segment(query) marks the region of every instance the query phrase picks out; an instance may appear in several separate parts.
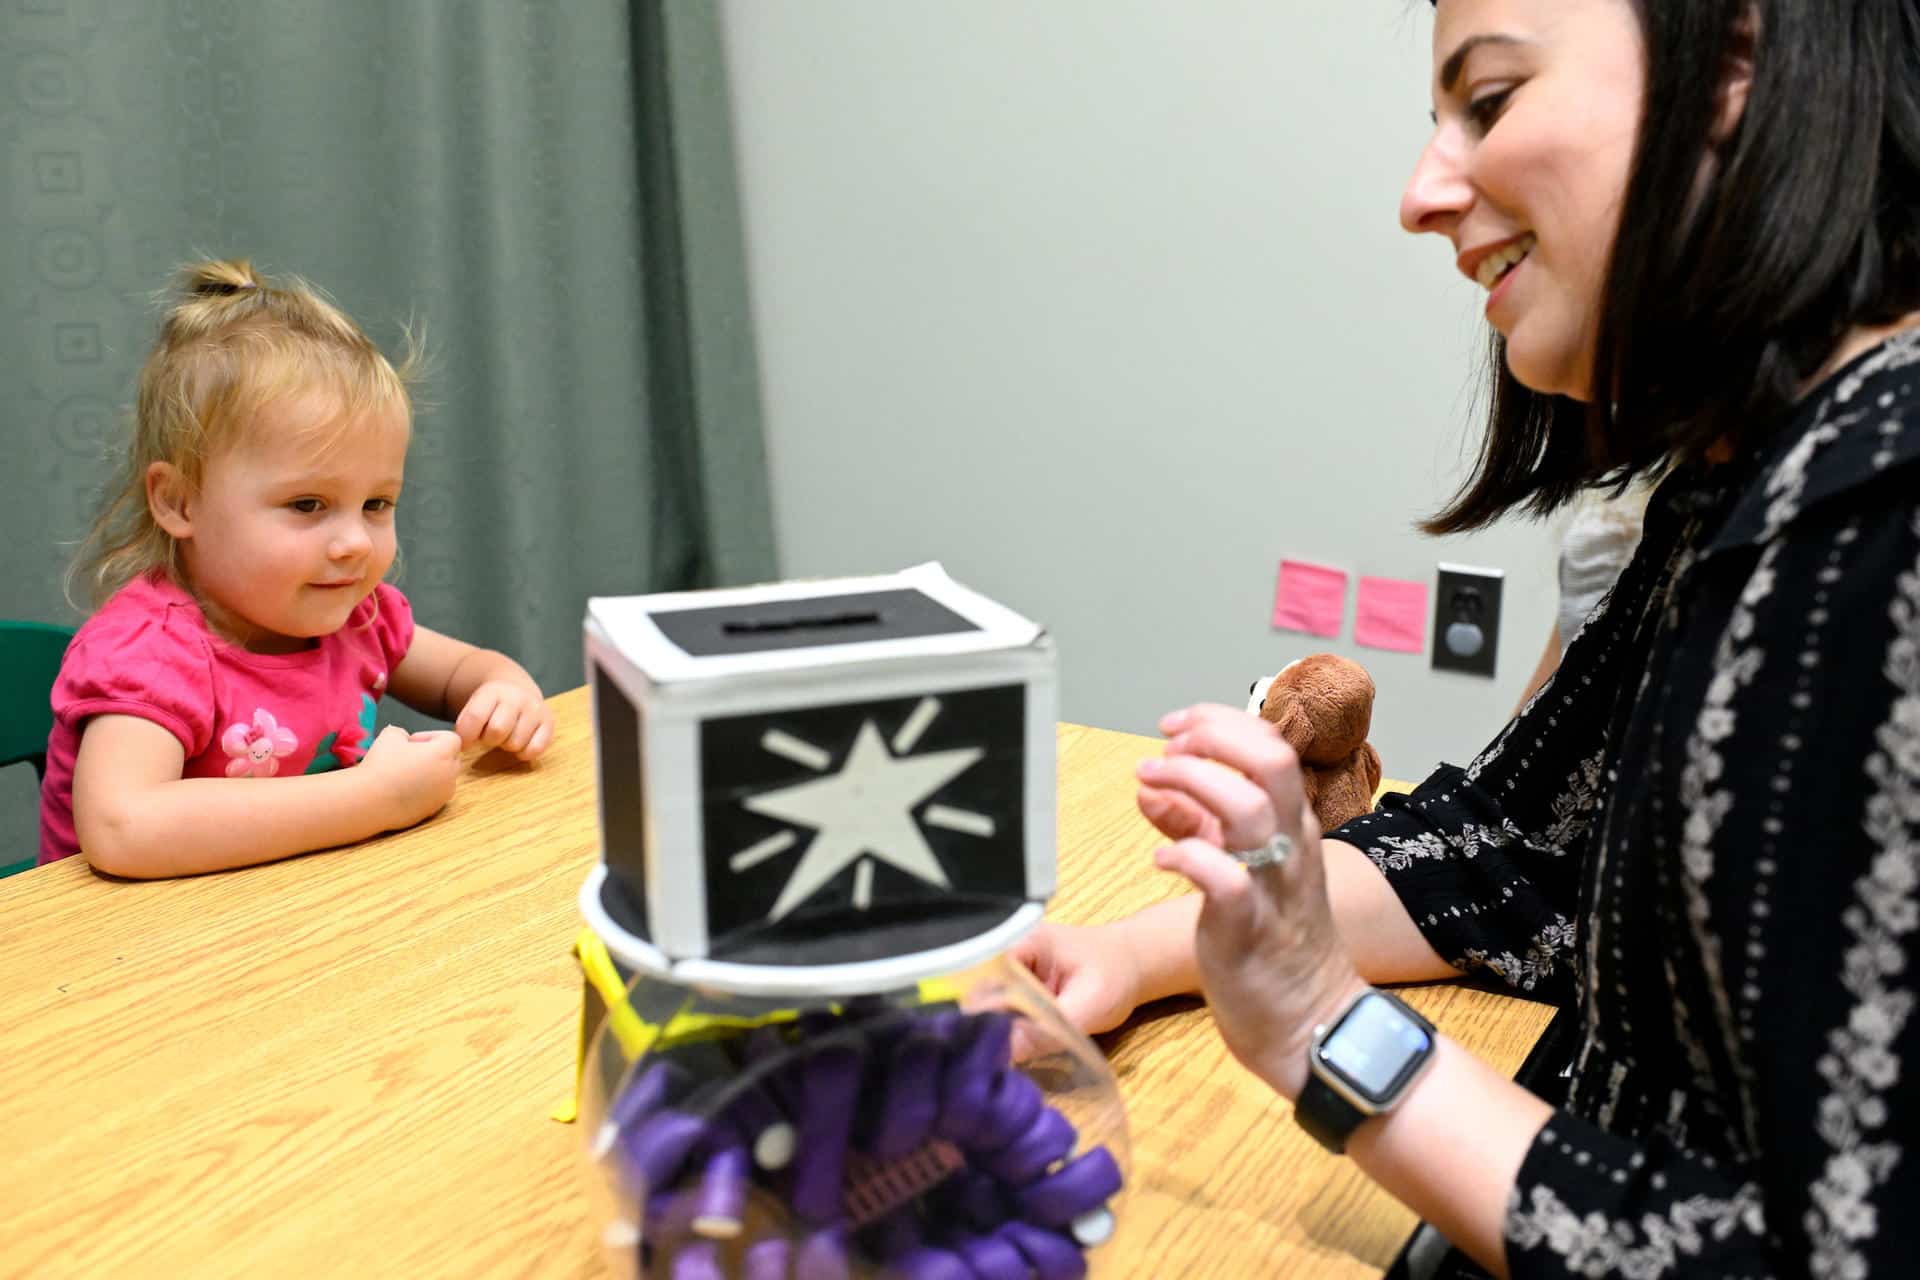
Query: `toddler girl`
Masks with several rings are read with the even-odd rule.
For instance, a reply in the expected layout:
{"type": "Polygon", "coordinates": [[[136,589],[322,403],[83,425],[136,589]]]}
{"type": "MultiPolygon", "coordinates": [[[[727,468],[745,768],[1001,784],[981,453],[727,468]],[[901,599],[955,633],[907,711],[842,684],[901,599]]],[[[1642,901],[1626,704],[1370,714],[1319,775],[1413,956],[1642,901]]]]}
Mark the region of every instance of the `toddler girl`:
{"type": "Polygon", "coordinates": [[[553,718],[532,678],[511,659],[415,625],[405,596],[383,581],[398,551],[394,521],[411,427],[407,382],[352,321],[301,281],[266,284],[243,262],[210,261],[190,268],[140,378],[132,441],[121,477],[75,563],[99,609],[72,641],[56,684],[42,803],[41,864],[84,850],[96,869],[129,877],[174,876],[256,863],[343,844],[424,820],[450,799],[463,744],[502,748],[530,761],[548,746],[553,718]],[[427,714],[455,719],[455,732],[374,731],[376,703],[387,691],[427,714]]]}

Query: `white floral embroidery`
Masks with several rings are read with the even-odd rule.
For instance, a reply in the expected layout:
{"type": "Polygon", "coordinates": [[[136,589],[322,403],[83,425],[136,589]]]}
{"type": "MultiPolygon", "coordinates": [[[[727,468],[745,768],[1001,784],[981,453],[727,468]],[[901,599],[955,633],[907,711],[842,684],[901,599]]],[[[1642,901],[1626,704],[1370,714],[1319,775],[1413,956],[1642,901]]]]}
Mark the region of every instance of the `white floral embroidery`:
{"type": "Polygon", "coordinates": [[[1649,1280],[1675,1272],[1685,1257],[1699,1255],[1708,1238],[1721,1242],[1738,1230],[1757,1237],[1765,1231],[1760,1190],[1756,1184],[1746,1182],[1728,1199],[1697,1195],[1670,1203],[1664,1214],[1646,1212],[1635,1222],[1613,1219],[1596,1212],[1578,1215],[1545,1186],[1535,1185],[1528,1194],[1525,1208],[1517,1186],[1511,1198],[1504,1231],[1508,1240],[1526,1249],[1544,1245],[1563,1259],[1569,1272],[1586,1277],[1624,1277],[1628,1280],[1649,1280]]]}
{"type": "Polygon", "coordinates": [[[1464,775],[1469,782],[1477,782],[1483,770],[1499,758],[1509,739],[1525,717],[1525,712],[1551,690],[1553,682],[1549,681],[1528,703],[1521,715],[1508,722],[1492,743],[1477,756],[1464,770],[1464,775]]]}
{"type": "Polygon", "coordinates": [[[1563,791],[1550,803],[1554,819],[1541,839],[1553,852],[1564,855],[1586,834],[1602,795],[1606,751],[1604,747],[1580,763],[1568,779],[1563,791]]]}
{"type": "Polygon", "coordinates": [[[1609,1068],[1605,1095],[1595,1112],[1597,1122],[1604,1128],[1611,1128],[1614,1114],[1620,1102],[1621,1092],[1628,1075],[1627,1063],[1615,1060],[1609,1068]]]}
{"type": "Polygon", "coordinates": [[[1454,856],[1473,858],[1484,849],[1502,848],[1523,839],[1523,835],[1510,819],[1498,827],[1468,823],[1450,838],[1437,832],[1424,832],[1412,837],[1382,836],[1376,840],[1386,851],[1367,849],[1367,855],[1383,871],[1404,870],[1420,859],[1444,859],[1454,856]]]}
{"type": "Polygon", "coordinates": [[[1900,693],[1875,737],[1880,747],[1867,761],[1866,771],[1878,789],[1868,802],[1864,828],[1880,851],[1854,887],[1858,900],[1841,915],[1855,942],[1845,953],[1842,984],[1857,1000],[1843,1024],[1830,1031],[1817,1069],[1833,1090],[1819,1103],[1816,1129],[1832,1151],[1811,1191],[1813,1204],[1804,1221],[1814,1248],[1811,1273],[1824,1277],[1864,1277],[1869,1271],[1857,1243],[1875,1235],[1880,1221],[1871,1197],[1901,1158],[1898,1140],[1868,1140],[1888,1119],[1884,1094],[1898,1082],[1902,1065],[1894,1046],[1913,1009],[1915,993],[1890,981],[1907,970],[1904,940],[1920,923],[1920,851],[1915,829],[1920,826],[1920,569],[1899,576],[1900,594],[1889,607],[1896,629],[1884,672],[1900,693]]]}
{"type": "Polygon", "coordinates": [[[1771,499],[1765,513],[1762,540],[1770,540],[1798,515],[1807,479],[1807,470],[1815,453],[1838,438],[1845,427],[1858,417],[1828,421],[1823,407],[1817,424],[1798,439],[1766,481],[1765,492],[1771,499]]]}
{"type": "Polygon", "coordinates": [[[1770,538],[1797,514],[1800,497],[1804,490],[1809,466],[1815,452],[1839,437],[1839,424],[1826,420],[1823,413],[1821,420],[1797,440],[1766,481],[1764,492],[1773,499],[1767,509],[1763,537],[1770,538]]]}
{"type": "Polygon", "coordinates": [[[1479,949],[1467,949],[1463,958],[1454,962],[1455,967],[1465,970],[1483,966],[1516,989],[1531,990],[1555,971],[1559,957],[1573,949],[1576,932],[1573,922],[1556,914],[1554,921],[1532,939],[1523,957],[1509,951],[1494,955],[1479,949]]]}
{"type": "Polygon", "coordinates": [[[1897,333],[1881,344],[1875,351],[1852,370],[1838,383],[1834,397],[1836,403],[1844,404],[1851,401],[1865,383],[1880,373],[1894,371],[1920,363],[1920,329],[1907,328],[1897,333]]]}

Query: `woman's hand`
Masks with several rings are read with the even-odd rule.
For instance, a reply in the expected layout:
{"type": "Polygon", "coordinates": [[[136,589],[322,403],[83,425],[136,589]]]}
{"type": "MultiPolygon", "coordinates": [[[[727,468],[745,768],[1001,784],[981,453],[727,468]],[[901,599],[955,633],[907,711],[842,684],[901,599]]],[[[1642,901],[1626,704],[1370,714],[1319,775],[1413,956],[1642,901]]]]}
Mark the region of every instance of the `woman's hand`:
{"type": "Polygon", "coordinates": [[[1143,783],[1137,790],[1136,803],[1141,813],[1152,825],[1170,840],[1197,838],[1218,846],[1223,838],[1219,821],[1204,808],[1180,792],[1147,785],[1143,783]]]}
{"type": "Polygon", "coordinates": [[[1165,757],[1140,762],[1141,810],[1149,815],[1149,791],[1157,808],[1198,818],[1197,831],[1155,852],[1157,866],[1183,874],[1203,893],[1194,946],[1202,983],[1226,1043],[1240,1061],[1288,1098],[1296,1098],[1307,1076],[1307,1056],[1315,1025],[1331,1018],[1363,985],[1339,938],[1329,906],[1317,823],[1306,806],[1297,758],[1273,725],[1242,711],[1207,703],[1170,714],[1160,723],[1169,740],[1165,757]],[[1293,852],[1281,865],[1251,869],[1223,851],[1260,849],[1278,832],[1292,841],[1293,852]]]}

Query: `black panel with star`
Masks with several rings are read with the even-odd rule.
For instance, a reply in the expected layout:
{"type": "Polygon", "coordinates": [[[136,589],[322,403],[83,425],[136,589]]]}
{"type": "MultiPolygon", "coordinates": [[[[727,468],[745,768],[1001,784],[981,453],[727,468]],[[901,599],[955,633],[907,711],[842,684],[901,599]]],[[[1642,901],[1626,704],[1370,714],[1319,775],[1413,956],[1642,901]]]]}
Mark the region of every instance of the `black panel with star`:
{"type": "Polygon", "coordinates": [[[700,729],[709,955],[742,963],[810,964],[872,959],[962,940],[997,924],[1026,900],[1025,761],[1026,688],[1017,685],[752,714],[705,721],[700,729]]]}

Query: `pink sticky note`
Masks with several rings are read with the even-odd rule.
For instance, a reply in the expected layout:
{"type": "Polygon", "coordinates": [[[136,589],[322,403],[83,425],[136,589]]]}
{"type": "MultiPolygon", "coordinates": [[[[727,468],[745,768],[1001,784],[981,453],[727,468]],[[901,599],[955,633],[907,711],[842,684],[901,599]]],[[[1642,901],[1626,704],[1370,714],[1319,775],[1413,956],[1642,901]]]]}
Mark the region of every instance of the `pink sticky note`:
{"type": "Polygon", "coordinates": [[[1428,615],[1428,586],[1422,582],[1363,576],[1359,579],[1356,612],[1355,642],[1360,645],[1401,652],[1419,653],[1425,650],[1428,615]]]}
{"type": "Polygon", "coordinates": [[[1322,637],[1333,637],[1340,633],[1344,616],[1347,574],[1341,569],[1288,559],[1281,561],[1272,620],[1273,627],[1295,630],[1322,637]]]}

